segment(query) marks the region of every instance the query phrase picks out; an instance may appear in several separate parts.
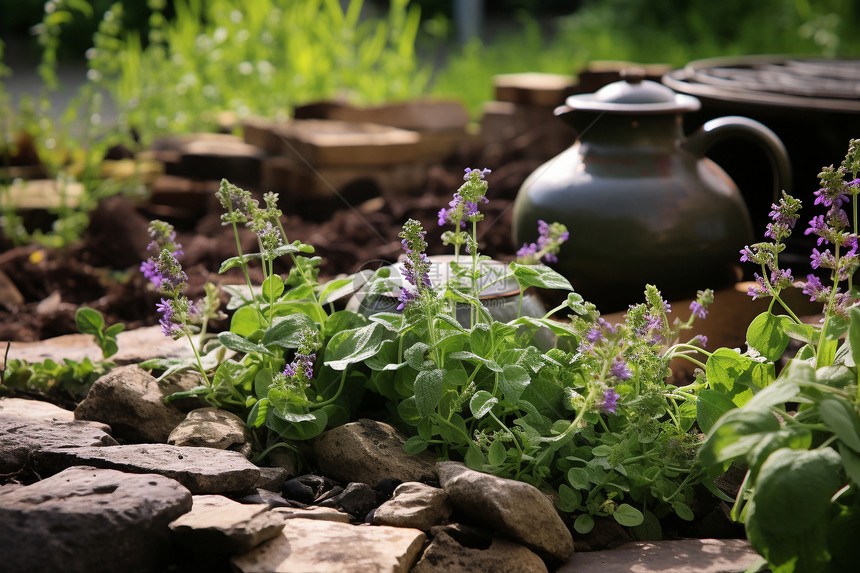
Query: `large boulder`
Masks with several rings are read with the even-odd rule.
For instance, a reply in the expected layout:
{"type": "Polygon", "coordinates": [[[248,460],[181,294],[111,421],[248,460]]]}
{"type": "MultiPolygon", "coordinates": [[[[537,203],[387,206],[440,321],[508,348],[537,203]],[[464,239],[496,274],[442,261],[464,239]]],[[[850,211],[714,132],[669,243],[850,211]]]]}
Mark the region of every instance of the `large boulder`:
{"type": "Polygon", "coordinates": [[[132,475],[113,470],[87,467],[73,467],[31,485],[0,493],[0,538],[5,548],[1,569],[7,573],[95,573],[121,571],[129,573],[146,573],[166,570],[170,545],[168,524],[191,508],[193,495],[176,481],[159,475],[132,475]]]}
{"type": "Polygon", "coordinates": [[[260,470],[237,452],[201,447],[181,447],[162,444],[141,444],[100,447],[48,448],[37,451],[33,457],[35,468],[41,475],[51,475],[71,466],[82,465],[113,469],[131,473],[156,473],[175,479],[195,494],[213,494],[243,492],[253,487],[260,476],[260,470]]]}
{"type": "Polygon", "coordinates": [[[164,402],[165,393],[155,378],[135,365],[115,368],[94,382],[86,397],[75,409],[75,419],[98,421],[110,425],[116,438],[131,443],[165,443],[173,429],[185,419],[185,414],[175,407],[164,402]]]}
{"type": "Polygon", "coordinates": [[[526,546],[545,558],[563,562],[575,552],[572,535],[558,514],[552,502],[535,487],[527,483],[498,477],[472,470],[458,462],[445,461],[437,463],[437,473],[440,483],[457,512],[474,522],[506,536],[526,546]]]}
{"type": "Polygon", "coordinates": [[[375,485],[387,478],[394,478],[403,482],[412,481],[420,481],[435,477],[435,458],[427,452],[417,455],[409,454],[402,449],[407,438],[388,424],[367,419],[361,419],[356,422],[343,425],[329,430],[317,438],[314,443],[314,450],[319,467],[323,474],[343,483],[358,482],[375,485]]]}

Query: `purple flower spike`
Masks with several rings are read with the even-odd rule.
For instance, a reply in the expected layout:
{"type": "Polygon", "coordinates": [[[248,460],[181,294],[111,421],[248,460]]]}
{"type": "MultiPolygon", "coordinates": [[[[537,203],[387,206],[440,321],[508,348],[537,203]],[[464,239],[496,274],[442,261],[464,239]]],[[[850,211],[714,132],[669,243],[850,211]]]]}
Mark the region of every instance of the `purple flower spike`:
{"type": "Polygon", "coordinates": [[[693,301],[690,305],[690,309],[692,312],[695,317],[703,319],[706,318],[708,313],[706,308],[698,301],[693,301]]]}
{"type": "Polygon", "coordinates": [[[615,377],[622,381],[630,379],[632,377],[632,373],[627,364],[622,358],[618,357],[613,363],[610,368],[610,374],[615,377]]]}
{"type": "Polygon", "coordinates": [[[601,409],[609,413],[615,413],[617,406],[617,401],[620,396],[613,388],[609,388],[604,391],[603,397],[603,401],[598,405],[601,409]]]}

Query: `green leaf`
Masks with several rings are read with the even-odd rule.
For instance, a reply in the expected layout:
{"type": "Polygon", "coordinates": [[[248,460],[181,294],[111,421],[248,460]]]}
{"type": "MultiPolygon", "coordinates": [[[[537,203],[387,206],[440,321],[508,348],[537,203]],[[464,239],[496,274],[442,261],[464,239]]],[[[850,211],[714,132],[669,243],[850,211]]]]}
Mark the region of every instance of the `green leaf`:
{"type": "Polygon", "coordinates": [[[408,438],[403,445],[403,450],[410,454],[418,454],[422,452],[427,449],[428,444],[426,440],[420,436],[413,436],[408,438]]]}
{"type": "Polygon", "coordinates": [[[755,519],[761,528],[775,535],[793,536],[823,526],[832,506],[829,498],[843,485],[840,476],[842,464],[840,456],[831,447],[812,450],[781,449],[771,454],[762,466],[755,487],[755,519]]]}
{"type": "Polygon", "coordinates": [[[263,281],[262,286],[262,292],[263,296],[266,301],[272,301],[277,300],[284,291],[284,283],[282,278],[276,274],[272,274],[263,281]]]}
{"type": "Polygon", "coordinates": [[[559,495],[556,505],[560,511],[567,513],[573,512],[580,506],[581,500],[580,494],[575,490],[565,484],[561,484],[558,489],[559,495]]]}
{"type": "Polygon", "coordinates": [[[275,316],[285,316],[296,313],[302,313],[307,315],[315,322],[322,324],[326,323],[327,314],[323,308],[316,302],[297,301],[282,301],[275,302],[272,306],[275,316]]]}
{"type": "Polygon", "coordinates": [[[784,325],[793,321],[788,317],[783,315],[778,316],[766,311],[754,318],[747,330],[747,340],[750,346],[754,347],[763,356],[772,361],[777,361],[783,354],[790,339],[786,333],[784,325]]]}
{"type": "Polygon", "coordinates": [[[695,517],[693,512],[689,506],[679,501],[677,501],[672,503],[672,508],[676,515],[682,519],[686,521],[693,521],[695,517]]]}
{"type": "Polygon", "coordinates": [[[430,349],[430,346],[422,342],[417,342],[404,351],[404,361],[417,371],[434,369],[435,363],[427,358],[427,354],[430,349]]]}
{"type": "Polygon", "coordinates": [[[839,449],[843,466],[850,479],[854,482],[855,486],[860,485],[860,455],[859,455],[849,448],[844,446],[844,444],[840,444],[839,449]]]}
{"type": "Polygon", "coordinates": [[[385,341],[384,334],[384,329],[378,322],[373,322],[365,326],[359,328],[339,332],[332,337],[325,349],[325,364],[335,370],[344,370],[348,365],[360,362],[376,354],[385,341]]]}
{"type": "Polygon", "coordinates": [[[478,471],[482,471],[485,460],[483,453],[476,447],[469,447],[464,457],[464,463],[469,468],[478,471]]]}
{"type": "Polygon", "coordinates": [[[328,304],[353,293],[354,291],[354,275],[344,278],[331,280],[324,284],[318,296],[319,304],[328,304]]]}
{"type": "Polygon", "coordinates": [[[418,373],[414,385],[415,403],[419,414],[423,416],[429,416],[434,413],[437,406],[444,392],[443,381],[443,371],[439,369],[425,370],[418,373]]]}
{"type": "Polygon", "coordinates": [[[644,519],[642,512],[628,504],[620,504],[612,514],[616,522],[625,527],[634,527],[643,523],[644,519]]]}
{"type": "Polygon", "coordinates": [[[121,323],[117,323],[107,327],[104,331],[104,335],[107,337],[115,337],[121,332],[125,330],[125,325],[121,323]]]}
{"type": "Polygon", "coordinates": [[[705,389],[699,392],[698,399],[696,403],[697,415],[697,422],[701,431],[707,434],[713,427],[719,418],[728,411],[737,407],[731,399],[723,393],[715,390],[705,389]]]}
{"type": "Polygon", "coordinates": [[[488,463],[494,467],[498,467],[503,464],[507,457],[507,450],[504,444],[500,439],[495,439],[491,445],[488,452],[488,463]]]}
{"type": "Polygon", "coordinates": [[[589,533],[593,529],[595,524],[594,520],[592,516],[588,514],[582,514],[578,516],[574,523],[574,529],[579,533],[583,535],[589,533]]]}
{"type": "Polygon", "coordinates": [[[75,316],[76,327],[82,334],[90,334],[99,337],[102,335],[102,331],[104,327],[104,319],[100,312],[88,307],[82,307],[77,309],[75,316]]]}
{"type": "Polygon", "coordinates": [[[531,286],[552,289],[574,290],[568,280],[556,271],[544,265],[523,265],[515,262],[511,262],[510,267],[517,281],[523,289],[531,286]]]}
{"type": "Polygon", "coordinates": [[[489,392],[484,390],[480,390],[472,396],[469,404],[470,410],[475,419],[480,419],[490,412],[494,405],[498,404],[498,399],[489,392]]]}
{"type": "Polygon", "coordinates": [[[612,447],[602,444],[597,446],[592,449],[592,454],[596,457],[608,457],[612,452],[612,447]]]}
{"type": "Polygon", "coordinates": [[[256,344],[233,332],[228,331],[219,333],[218,339],[221,344],[228,349],[249,354],[257,354],[269,356],[274,354],[264,346],[256,344]]]}
{"type": "Polygon", "coordinates": [[[231,318],[230,331],[240,336],[247,337],[257,330],[267,329],[268,325],[261,313],[254,306],[245,306],[238,309],[231,318]]]}
{"type": "Polygon", "coordinates": [[[523,367],[516,365],[505,365],[503,371],[499,376],[499,385],[506,399],[512,403],[517,404],[526,388],[530,384],[531,379],[527,372],[523,367]]]}
{"type": "Polygon", "coordinates": [[[849,323],[848,338],[851,350],[851,355],[855,365],[860,365],[860,308],[853,306],[849,310],[849,323]]]}
{"type": "Polygon", "coordinates": [[[316,330],[317,326],[315,322],[305,314],[299,313],[295,313],[281,317],[276,317],[273,322],[273,325],[266,330],[261,340],[262,345],[274,345],[286,348],[298,348],[301,343],[303,336],[303,331],[309,329],[316,330]]]}
{"type": "Polygon", "coordinates": [[[480,357],[491,356],[492,354],[492,339],[490,327],[484,324],[478,324],[470,331],[470,346],[472,353],[480,357]]]}
{"type": "Polygon", "coordinates": [[[254,379],[254,394],[261,399],[267,396],[270,388],[273,383],[273,373],[271,368],[263,368],[258,371],[254,379]]]}
{"type": "Polygon", "coordinates": [[[711,388],[722,392],[731,399],[739,408],[752,398],[754,391],[768,385],[773,379],[772,366],[756,362],[732,350],[725,348],[719,348],[708,359],[706,363],[706,375],[711,388]]]}
{"type": "Polygon", "coordinates": [[[248,261],[262,258],[260,253],[251,254],[231,257],[223,261],[219,269],[218,274],[221,274],[232,268],[246,264],[248,261]]]}
{"type": "Polygon", "coordinates": [[[488,369],[495,372],[502,372],[502,368],[493,360],[484,358],[483,357],[468,351],[458,351],[447,354],[447,359],[464,360],[471,363],[478,363],[487,366],[488,369]]]}
{"type": "Polygon", "coordinates": [[[705,467],[710,467],[719,465],[745,455],[767,434],[779,430],[779,423],[777,419],[770,411],[739,409],[733,409],[721,417],[714,426],[699,450],[698,457],[705,467]]]}
{"type": "Polygon", "coordinates": [[[825,396],[818,401],[820,413],[823,420],[833,431],[841,442],[856,452],[860,454],[860,418],[853,406],[846,401],[833,397],[825,396]]]}
{"type": "Polygon", "coordinates": [[[257,401],[254,405],[249,413],[247,420],[247,426],[251,428],[256,428],[262,426],[265,422],[267,416],[269,401],[266,397],[257,401]]]}
{"type": "MultiPolygon", "coordinates": [[[[275,430],[283,437],[287,439],[298,440],[307,440],[316,437],[324,431],[327,423],[327,416],[324,410],[317,410],[308,415],[311,419],[303,419],[299,421],[291,423],[282,421],[276,415],[273,422],[271,416],[266,425],[272,424],[275,430]]],[[[275,411],[270,408],[270,412],[275,411]]]]}
{"type": "Polygon", "coordinates": [[[567,473],[567,481],[575,490],[590,490],[591,488],[588,472],[583,468],[570,468],[567,473]]]}

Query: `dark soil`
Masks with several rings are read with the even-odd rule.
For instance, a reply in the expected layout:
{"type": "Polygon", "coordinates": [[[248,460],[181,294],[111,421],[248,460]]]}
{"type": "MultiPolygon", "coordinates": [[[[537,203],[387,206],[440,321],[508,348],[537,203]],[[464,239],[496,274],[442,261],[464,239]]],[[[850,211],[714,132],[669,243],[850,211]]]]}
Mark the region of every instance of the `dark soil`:
{"type": "MultiPolygon", "coordinates": [[[[185,254],[181,261],[189,278],[188,297],[201,297],[205,281],[225,284],[241,282],[241,274],[216,275],[222,260],[237,255],[232,230],[221,225],[217,201],[208,201],[204,210],[192,218],[178,209],[176,218],[161,206],[115,197],[103,202],[93,214],[86,237],[75,245],[56,251],[32,245],[13,248],[0,242],[0,269],[23,296],[22,305],[0,292],[0,340],[25,342],[77,332],[73,315],[79,306],[88,306],[104,313],[107,324],[122,322],[130,329],[157,323],[155,307],[158,297],[137,269],[146,256],[147,228],[150,218],[159,218],[175,224],[185,254]]],[[[322,259],[321,278],[326,279],[395,261],[401,252],[398,235],[405,220],[415,218],[425,226],[431,255],[446,252],[439,239],[442,231],[437,225],[437,214],[462,183],[463,167],[484,167],[481,158],[458,157],[428,169],[424,183],[417,189],[404,189],[402,195],[383,197],[372,187],[351,189],[347,195],[309,202],[282,195],[283,223],[290,239],[312,244],[322,259]]],[[[511,241],[511,206],[522,181],[543,162],[543,158],[510,157],[488,177],[490,202],[482,207],[486,219],[479,226],[482,253],[502,260],[511,260],[516,250],[511,241]]],[[[242,229],[242,242],[246,253],[256,251],[256,240],[248,229],[242,229]]],[[[275,271],[286,274],[290,268],[283,262],[275,271]]]]}

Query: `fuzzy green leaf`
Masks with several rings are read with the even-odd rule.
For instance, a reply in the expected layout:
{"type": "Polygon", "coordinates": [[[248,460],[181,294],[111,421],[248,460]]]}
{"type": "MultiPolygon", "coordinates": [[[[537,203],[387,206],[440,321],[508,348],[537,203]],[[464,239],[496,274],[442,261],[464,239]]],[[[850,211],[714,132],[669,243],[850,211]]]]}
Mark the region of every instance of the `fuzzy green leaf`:
{"type": "Polygon", "coordinates": [[[573,288],[568,280],[556,271],[544,265],[523,265],[515,262],[511,262],[510,267],[517,281],[523,289],[531,286],[550,289],[556,289],[573,290],[573,288]]]}
{"type": "Polygon", "coordinates": [[[426,440],[420,436],[413,436],[407,439],[403,445],[403,450],[410,454],[418,454],[422,452],[427,448],[428,444],[426,440]]]}
{"type": "Polygon", "coordinates": [[[266,330],[260,342],[265,345],[274,345],[286,348],[298,348],[302,340],[303,331],[307,329],[317,330],[316,324],[311,318],[304,314],[300,313],[296,313],[281,317],[276,317],[272,326],[266,330]]]}
{"type": "Polygon", "coordinates": [[[230,328],[230,332],[234,333],[240,336],[247,337],[256,331],[265,329],[268,325],[261,313],[254,306],[245,306],[240,308],[236,311],[231,319],[230,328]]]}
{"type": "Polygon", "coordinates": [[[823,397],[818,404],[822,419],[833,431],[841,442],[856,452],[860,454],[860,417],[855,409],[846,401],[831,397],[823,397]]]}
{"type": "Polygon", "coordinates": [[[488,452],[488,463],[494,467],[498,467],[502,465],[507,457],[507,451],[504,444],[500,439],[495,439],[491,445],[488,452]]]}
{"type": "Polygon", "coordinates": [[[641,511],[627,504],[620,504],[612,515],[616,522],[625,527],[634,527],[643,523],[644,517],[641,511]]]}
{"type": "Polygon", "coordinates": [[[582,514],[578,516],[574,523],[574,529],[579,533],[584,535],[590,532],[594,527],[595,523],[593,517],[589,514],[582,514]]]}
{"type": "Polygon", "coordinates": [[[434,413],[437,406],[444,392],[443,379],[443,371],[439,369],[432,370],[424,370],[418,373],[414,383],[415,404],[420,415],[425,416],[429,416],[434,413]]]}
{"type": "Polygon", "coordinates": [[[80,333],[93,335],[98,337],[102,335],[102,331],[105,323],[101,313],[92,308],[82,307],[77,309],[75,316],[76,326],[80,333]]]}
{"type": "Polygon", "coordinates": [[[489,392],[484,390],[480,390],[472,396],[469,404],[470,410],[472,414],[476,419],[480,419],[490,412],[494,406],[498,403],[498,399],[489,392]]]}
{"type": "Polygon", "coordinates": [[[753,319],[747,330],[747,342],[770,361],[776,361],[781,357],[787,346],[790,339],[785,330],[785,324],[792,322],[790,318],[782,315],[778,316],[766,311],[753,319]]]}
{"type": "Polygon", "coordinates": [[[262,295],[266,301],[275,301],[284,291],[284,283],[282,278],[276,274],[272,274],[263,281],[262,286],[262,295]]]}

